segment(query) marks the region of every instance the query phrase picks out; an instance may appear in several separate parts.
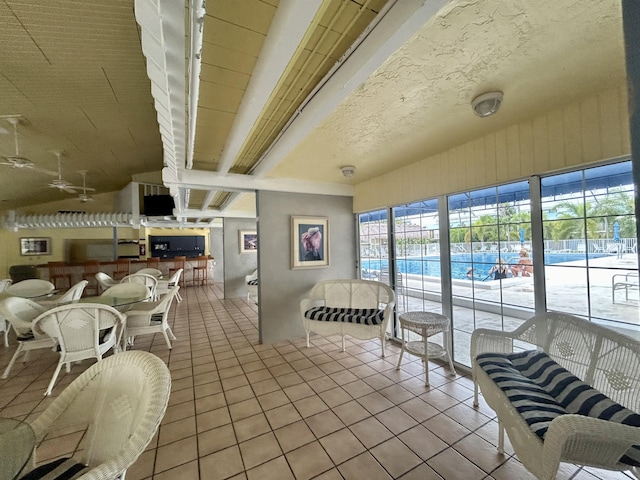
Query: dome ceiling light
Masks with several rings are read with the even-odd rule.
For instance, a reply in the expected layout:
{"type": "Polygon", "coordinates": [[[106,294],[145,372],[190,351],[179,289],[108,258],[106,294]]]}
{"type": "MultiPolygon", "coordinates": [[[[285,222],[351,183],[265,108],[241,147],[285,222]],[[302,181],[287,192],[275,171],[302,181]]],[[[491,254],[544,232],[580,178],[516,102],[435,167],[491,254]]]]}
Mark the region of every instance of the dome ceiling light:
{"type": "Polygon", "coordinates": [[[499,91],[492,92],[488,92],[480,95],[474,98],[471,103],[474,113],[478,116],[482,118],[490,116],[496,113],[500,108],[503,98],[503,93],[499,91]]]}
{"type": "Polygon", "coordinates": [[[340,168],[343,174],[346,178],[350,178],[354,176],[356,171],[356,167],[351,165],[341,166],[340,168]]]}

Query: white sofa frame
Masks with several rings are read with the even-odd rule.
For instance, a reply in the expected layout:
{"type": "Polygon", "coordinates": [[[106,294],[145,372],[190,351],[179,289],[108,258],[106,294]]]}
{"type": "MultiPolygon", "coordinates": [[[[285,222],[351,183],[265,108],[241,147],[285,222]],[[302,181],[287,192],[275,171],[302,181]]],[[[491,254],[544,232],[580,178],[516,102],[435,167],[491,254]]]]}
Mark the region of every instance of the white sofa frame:
{"type": "Polygon", "coordinates": [[[394,311],[395,301],[395,294],[389,286],[376,281],[349,279],[339,279],[321,281],[313,287],[306,297],[301,300],[300,305],[301,316],[306,335],[307,347],[310,347],[310,333],[313,332],[322,336],[338,335],[342,336],[342,351],[345,351],[345,336],[349,335],[357,339],[366,340],[376,338],[380,339],[382,357],[385,357],[385,336],[388,323],[394,311]],[[322,306],[339,308],[384,309],[384,315],[383,322],[378,325],[370,325],[336,321],[318,321],[305,318],[305,312],[314,306],[322,306]]]}
{"type": "Polygon", "coordinates": [[[640,341],[573,315],[549,312],[530,318],[514,331],[506,332],[487,329],[476,329],[471,336],[471,354],[475,390],[474,405],[478,406],[478,386],[488,405],[496,412],[499,424],[498,451],[502,454],[505,429],[517,456],[524,466],[539,479],[554,480],[561,461],[616,471],[632,470],[638,479],[638,469],[617,461],[633,445],[640,445],[640,428],[575,414],[560,415],[551,422],[544,441],[531,430],[524,419],[511,404],[505,394],[475,362],[476,356],[483,352],[508,353],[536,348],[545,352],[555,361],[576,376],[613,400],[635,412],[640,405],[640,341]]]}

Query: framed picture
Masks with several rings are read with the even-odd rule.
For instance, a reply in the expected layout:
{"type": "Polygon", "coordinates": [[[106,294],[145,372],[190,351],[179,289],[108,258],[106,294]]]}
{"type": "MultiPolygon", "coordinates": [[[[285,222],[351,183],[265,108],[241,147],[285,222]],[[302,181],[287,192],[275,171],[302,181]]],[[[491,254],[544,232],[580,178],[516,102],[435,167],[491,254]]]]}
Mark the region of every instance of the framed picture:
{"type": "Polygon", "coordinates": [[[239,233],[239,237],[240,253],[253,253],[257,252],[258,244],[257,231],[248,231],[240,230],[239,233]]]}
{"type": "Polygon", "coordinates": [[[20,251],[21,255],[25,256],[32,255],[51,255],[51,238],[20,238],[20,251]]]}
{"type": "Polygon", "coordinates": [[[328,225],[328,219],[325,217],[304,217],[292,216],[292,269],[313,268],[324,267],[329,266],[328,225]]]}

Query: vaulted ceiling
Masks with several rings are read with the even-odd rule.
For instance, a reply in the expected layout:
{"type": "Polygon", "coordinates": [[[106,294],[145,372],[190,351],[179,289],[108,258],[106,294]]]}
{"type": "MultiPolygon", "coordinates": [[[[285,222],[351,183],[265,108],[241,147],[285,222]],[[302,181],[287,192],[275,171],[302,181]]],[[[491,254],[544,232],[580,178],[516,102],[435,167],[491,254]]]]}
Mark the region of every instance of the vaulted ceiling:
{"type": "Polygon", "coordinates": [[[177,217],[210,219],[226,215],[255,215],[253,190],[264,189],[351,194],[355,184],[532,115],[624,82],[625,73],[620,0],[525,1],[521,0],[317,0],[208,0],[205,7],[169,0],[96,0],[88,3],[69,0],[3,0],[0,9],[0,210],[28,210],[30,206],[78,196],[47,185],[58,171],[55,151],[61,151],[61,177],[75,185],[83,185],[79,171],[87,170],[87,186],[97,189],[95,195],[117,191],[134,179],[163,170],[162,178],[177,200],[177,217]],[[471,114],[470,99],[490,89],[504,92],[503,107],[496,116],[483,120],[471,114]],[[18,168],[2,157],[16,156],[12,125],[6,118],[18,118],[18,150],[33,166],[18,168]],[[345,179],[339,170],[342,165],[356,165],[356,176],[345,179]]]}

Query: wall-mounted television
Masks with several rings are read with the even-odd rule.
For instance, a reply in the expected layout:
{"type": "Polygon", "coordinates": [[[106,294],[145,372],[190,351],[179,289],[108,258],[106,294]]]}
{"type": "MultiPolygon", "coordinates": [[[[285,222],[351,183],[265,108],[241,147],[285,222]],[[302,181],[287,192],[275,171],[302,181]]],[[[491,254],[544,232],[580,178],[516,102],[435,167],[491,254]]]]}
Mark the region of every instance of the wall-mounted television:
{"type": "Polygon", "coordinates": [[[169,216],[173,215],[173,210],[175,206],[173,197],[170,195],[149,195],[144,197],[144,214],[147,216],[169,216]]]}

